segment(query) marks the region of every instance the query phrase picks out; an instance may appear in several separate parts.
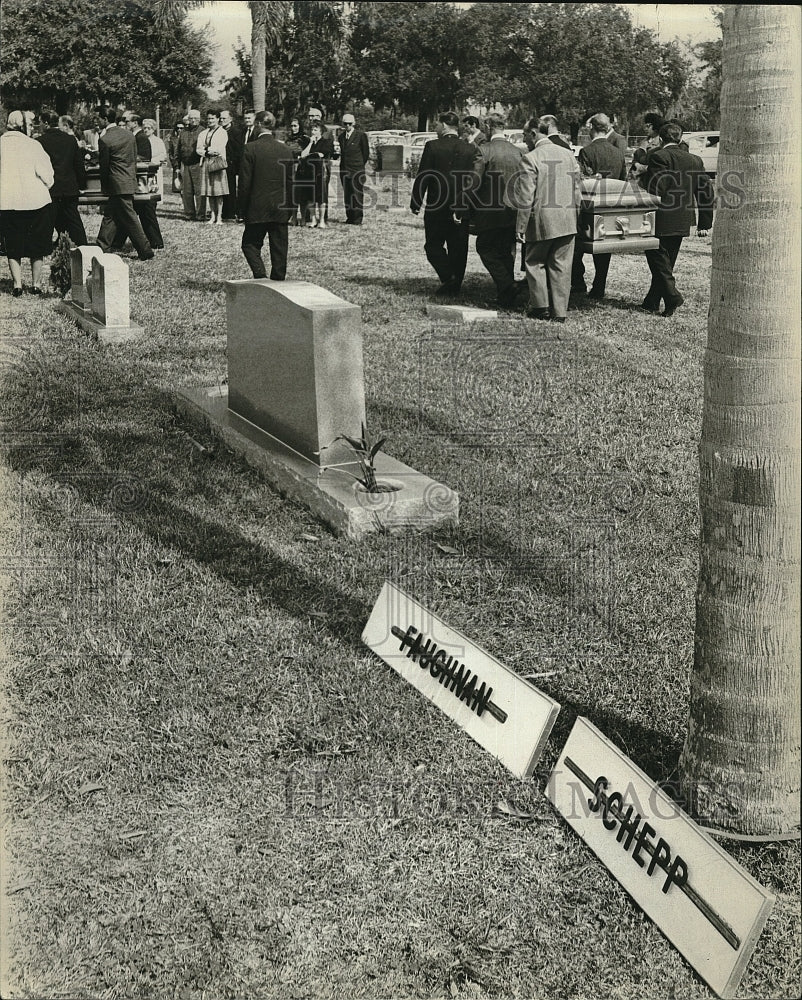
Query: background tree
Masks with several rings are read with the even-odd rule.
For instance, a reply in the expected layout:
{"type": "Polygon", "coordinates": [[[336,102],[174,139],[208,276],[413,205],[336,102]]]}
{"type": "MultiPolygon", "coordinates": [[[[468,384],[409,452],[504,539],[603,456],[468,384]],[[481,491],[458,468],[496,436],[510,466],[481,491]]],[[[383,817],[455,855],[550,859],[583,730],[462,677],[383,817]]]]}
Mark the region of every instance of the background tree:
{"type": "Polygon", "coordinates": [[[210,82],[212,61],[207,33],[190,28],[182,18],[176,18],[159,30],[155,30],[155,0],[125,0],[124,5],[114,0],[61,0],[57,5],[44,0],[3,0],[1,29],[3,64],[0,91],[5,105],[17,104],[38,108],[46,105],[61,113],[74,109],[78,104],[105,101],[115,106],[121,102],[143,111],[152,111],[156,105],[196,98],[199,88],[210,82]]]}
{"type": "Polygon", "coordinates": [[[800,354],[799,321],[801,245],[798,222],[800,182],[800,11],[798,7],[731,5],[724,14],[719,193],[739,187],[737,199],[729,193],[715,220],[700,466],[701,533],[694,658],[688,731],[680,765],[690,809],[712,826],[746,835],[778,835],[800,831],[800,532],[800,354]]]}
{"type": "MultiPolygon", "coordinates": [[[[720,120],[720,107],[722,83],[722,38],[700,43],[694,46],[694,54],[701,63],[705,75],[700,87],[701,93],[701,111],[704,117],[704,127],[709,128],[717,126],[720,120]]],[[[723,8],[717,8],[714,12],[714,16],[721,29],[723,20],[723,8]]]]}
{"type": "MultiPolygon", "coordinates": [[[[312,15],[320,10],[328,11],[332,20],[339,21],[342,17],[345,4],[316,2],[294,3],[289,0],[250,0],[247,4],[251,14],[252,23],[250,56],[253,106],[256,111],[264,110],[266,106],[266,91],[269,60],[271,77],[274,84],[278,78],[278,71],[274,66],[285,54],[287,47],[287,30],[297,19],[312,15]]],[[[207,6],[206,0],[154,0],[158,13],[160,23],[167,24],[187,11],[207,6]]]]}
{"type": "Polygon", "coordinates": [[[346,90],[357,99],[366,99],[375,105],[383,107],[395,106],[418,115],[418,131],[426,131],[430,118],[439,110],[455,106],[466,94],[461,76],[466,64],[466,40],[461,28],[462,12],[450,4],[418,2],[394,3],[355,3],[348,43],[352,68],[345,82],[346,90]]]}
{"type": "Polygon", "coordinates": [[[505,74],[518,87],[508,94],[538,114],[549,113],[566,123],[575,142],[580,125],[594,112],[601,111],[627,119],[651,107],[663,110],[681,94],[689,66],[677,43],[660,44],[651,31],[634,27],[628,12],[615,4],[551,3],[525,5],[514,30],[505,41],[505,74]]]}

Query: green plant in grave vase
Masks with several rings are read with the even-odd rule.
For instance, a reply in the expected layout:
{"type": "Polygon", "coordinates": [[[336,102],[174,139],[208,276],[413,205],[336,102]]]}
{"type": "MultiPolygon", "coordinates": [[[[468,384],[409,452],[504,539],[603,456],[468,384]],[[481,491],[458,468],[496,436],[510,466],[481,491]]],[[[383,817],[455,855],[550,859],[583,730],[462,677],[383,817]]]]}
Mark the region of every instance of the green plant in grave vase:
{"type": "Polygon", "coordinates": [[[361,425],[361,439],[342,434],[333,440],[332,444],[343,440],[352,450],[359,465],[361,475],[356,476],[346,470],[338,470],[352,476],[365,492],[374,494],[378,493],[393,492],[399,488],[396,484],[379,481],[376,475],[375,460],[376,456],[381,449],[387,438],[383,437],[374,442],[370,439],[364,421],[361,425]]]}

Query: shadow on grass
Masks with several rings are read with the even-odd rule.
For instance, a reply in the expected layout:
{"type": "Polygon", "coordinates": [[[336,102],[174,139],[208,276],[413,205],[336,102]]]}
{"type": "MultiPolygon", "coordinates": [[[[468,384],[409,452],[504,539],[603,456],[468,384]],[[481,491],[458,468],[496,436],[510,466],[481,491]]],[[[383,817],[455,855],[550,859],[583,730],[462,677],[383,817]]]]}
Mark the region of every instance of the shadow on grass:
{"type": "MultiPolygon", "coordinates": [[[[157,544],[181,551],[186,557],[209,568],[241,590],[256,594],[260,600],[303,619],[312,608],[317,616],[326,612],[325,627],[342,642],[362,653],[361,630],[371,610],[349,594],[301,570],[229,526],[199,515],[196,509],[175,499],[157,478],[143,478],[136,470],[152,467],[152,454],[165,443],[154,436],[104,427],[71,439],[68,447],[48,451],[12,448],[8,454],[9,466],[20,472],[41,472],[68,486],[77,499],[114,518],[123,520],[157,544]],[[119,489],[109,488],[110,481],[126,487],[121,507],[119,489]]],[[[180,455],[173,455],[169,467],[190,482],[198,476],[189,466],[182,470],[180,455]]],[[[141,404],[156,411],[169,408],[157,391],[141,404]]],[[[220,453],[214,460],[218,462],[237,463],[220,453]]]]}
{"type": "Polygon", "coordinates": [[[222,280],[210,279],[206,280],[190,279],[185,279],[176,283],[178,288],[185,288],[193,291],[206,292],[220,292],[224,291],[225,283],[226,279],[222,280]]]}

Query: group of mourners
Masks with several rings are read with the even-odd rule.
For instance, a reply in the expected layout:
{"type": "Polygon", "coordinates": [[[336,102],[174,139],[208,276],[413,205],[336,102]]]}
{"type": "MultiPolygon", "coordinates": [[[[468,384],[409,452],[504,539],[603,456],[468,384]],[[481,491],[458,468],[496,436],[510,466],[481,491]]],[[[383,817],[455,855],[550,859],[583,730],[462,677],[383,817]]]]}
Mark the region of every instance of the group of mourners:
{"type": "Polygon", "coordinates": [[[103,216],[96,242],[104,252],[121,250],[129,238],[141,259],[151,259],[164,244],[155,206],[161,190],[161,166],[167,162],[167,149],[158,135],[156,122],[131,111],[116,112],[102,106],[94,113],[92,127],[77,136],[70,117],[43,110],[37,117],[22,111],[10,112],[0,143],[0,234],[12,277],[14,297],[23,295],[22,260],[27,257],[31,263],[31,294],[41,295],[43,259],[54,251],[54,233],[67,233],[74,245],[87,245],[87,234],[78,208],[80,195],[87,187],[87,165],[97,164],[104,201],[103,216]]]}
{"type": "Polygon", "coordinates": [[[587,289],[582,249],[576,239],[583,178],[602,178],[636,185],[659,197],[655,229],[659,247],[644,251],[652,280],[641,307],[652,313],[671,316],[684,301],[672,273],[682,241],[697,223],[697,236],[706,236],[713,218],[713,189],[701,158],[690,153],[682,140],[682,125],[653,114],[645,116],[649,137],[627,166],[625,137],[615,132],[607,115],[599,112],[587,121],[591,141],[575,154],[570,144],[560,135],[554,115],[529,118],[523,130],[526,153],[506,139],[504,117],[492,114],[470,137],[456,112],[440,114],[436,138],[425,145],[411,196],[410,210],[417,215],[424,205],[425,252],[441,283],[435,294],[453,299],[459,295],[466,268],[470,231],[476,232],[476,251],[495,284],[499,309],[514,309],[519,296],[527,293],[526,316],[564,323],[571,294],[604,298],[611,253],[593,253],[595,272],[591,288],[587,289]],[[522,246],[526,280],[515,281],[516,248],[522,246]]]}
{"type": "MultiPolygon", "coordinates": [[[[168,141],[168,152],[173,171],[173,188],[181,192],[185,216],[189,220],[206,220],[212,224],[242,219],[239,193],[244,151],[247,145],[275,129],[275,118],[268,112],[245,111],[243,124],[236,123],[229,111],[208,110],[206,130],[200,128],[200,111],[193,109],[175,127],[168,141]],[[268,114],[272,123],[269,129],[265,126],[268,114]]],[[[289,224],[325,229],[328,223],[328,192],[333,162],[340,159],[348,224],[361,224],[363,216],[363,195],[366,165],[370,154],[367,135],[356,129],[354,115],[342,115],[340,133],[324,127],[321,109],[310,108],[304,122],[299,118],[292,118],[284,141],[291,154],[291,179],[290,192],[294,209],[289,224]],[[352,142],[355,132],[359,142],[352,142]]]]}
{"type": "MultiPolygon", "coordinates": [[[[41,294],[42,259],[51,252],[54,228],[80,246],[88,241],[78,209],[78,194],[85,185],[85,161],[96,156],[105,203],[97,243],[103,251],[119,251],[129,238],[142,261],[164,246],[155,207],[157,197],[133,197],[161,189],[161,166],[169,161],[187,219],[221,225],[226,220],[244,222],[242,250],[255,278],[267,277],[261,251],[268,238],[273,281],[286,276],[289,225],[327,228],[331,164],[338,159],[347,225],[362,225],[369,143],[350,113],[342,115],[339,132],[325,127],[320,109],[310,108],[305,125],[293,118],[283,142],[275,137],[276,118],[269,112],[247,111],[240,127],[226,110],[209,109],[203,130],[199,111],[192,110],[176,125],[165,148],[153,120],[101,107],[96,110],[94,127],[77,137],[68,118],[41,112],[39,136],[30,136],[31,123],[22,111],[11,112],[0,142],[0,229],[13,280],[13,295],[22,295],[21,259],[31,258],[32,294],[41,294]],[[143,192],[143,162],[149,178],[143,192]]],[[[682,241],[698,218],[697,235],[705,236],[712,223],[713,190],[701,159],[687,151],[680,124],[647,114],[648,139],[627,165],[627,140],[613,130],[608,116],[599,112],[587,121],[591,140],[575,154],[551,115],[529,118],[523,130],[526,153],[507,139],[505,118],[494,113],[484,120],[447,111],[439,115],[436,138],[425,144],[411,195],[411,212],[424,211],[425,253],[440,280],[437,296],[457,298],[465,275],[470,233],[476,233],[476,251],[495,284],[498,307],[511,310],[525,292],[527,316],[564,322],[571,293],[601,300],[605,294],[611,254],[594,253],[595,274],[588,291],[581,246],[576,239],[582,178],[604,178],[640,186],[660,198],[655,230],[660,246],[644,252],[653,279],[641,305],[650,312],[671,316],[684,301],[672,273],[682,241]],[[515,259],[520,245],[526,279],[515,280],[515,259]]]]}

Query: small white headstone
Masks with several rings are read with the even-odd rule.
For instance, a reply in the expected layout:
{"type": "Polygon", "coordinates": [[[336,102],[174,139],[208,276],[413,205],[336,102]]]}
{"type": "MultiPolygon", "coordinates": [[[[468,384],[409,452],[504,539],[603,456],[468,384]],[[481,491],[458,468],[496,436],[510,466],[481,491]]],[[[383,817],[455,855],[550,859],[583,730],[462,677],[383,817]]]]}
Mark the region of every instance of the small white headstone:
{"type": "Polygon", "coordinates": [[[87,288],[90,277],[93,260],[103,257],[103,253],[98,246],[82,246],[71,249],[71,300],[77,307],[87,310],[91,309],[91,289],[87,288]]]}
{"type": "Polygon", "coordinates": [[[106,327],[119,327],[126,328],[130,327],[129,304],[129,269],[127,264],[114,254],[102,254],[92,261],[91,284],[91,306],[93,318],[106,327]]]}

